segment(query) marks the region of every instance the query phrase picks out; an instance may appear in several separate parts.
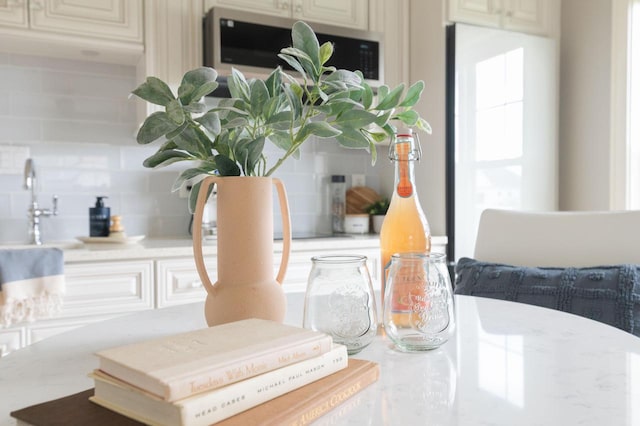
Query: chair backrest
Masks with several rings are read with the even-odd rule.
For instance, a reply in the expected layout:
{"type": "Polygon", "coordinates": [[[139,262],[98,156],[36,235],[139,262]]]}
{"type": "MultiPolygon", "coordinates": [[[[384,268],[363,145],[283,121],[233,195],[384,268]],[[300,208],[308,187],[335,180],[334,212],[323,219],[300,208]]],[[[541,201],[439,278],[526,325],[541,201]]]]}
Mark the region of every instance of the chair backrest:
{"type": "Polygon", "coordinates": [[[558,212],[527,212],[491,209],[482,212],[479,224],[474,256],[477,260],[523,266],[575,267],[598,266],[628,263],[640,265],[640,211],[558,212]]]}

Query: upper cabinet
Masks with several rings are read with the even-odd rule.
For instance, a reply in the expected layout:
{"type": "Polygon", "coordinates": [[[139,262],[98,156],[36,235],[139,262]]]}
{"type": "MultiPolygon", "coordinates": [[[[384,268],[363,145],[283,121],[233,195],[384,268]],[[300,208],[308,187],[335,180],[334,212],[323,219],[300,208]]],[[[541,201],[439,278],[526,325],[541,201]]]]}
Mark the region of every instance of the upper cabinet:
{"type": "Polygon", "coordinates": [[[296,19],[365,30],[369,29],[368,18],[368,0],[205,0],[205,12],[215,6],[296,19]]]}
{"type": "Polygon", "coordinates": [[[449,0],[449,21],[474,24],[533,34],[549,35],[551,28],[550,14],[551,10],[551,0],[449,0]]]}
{"type": "Polygon", "coordinates": [[[50,55],[81,59],[89,57],[107,62],[122,62],[137,63],[143,51],[143,9],[142,0],[85,0],[81,1],[67,0],[8,0],[0,3],[0,48],[18,53],[50,55]]]}
{"type": "Polygon", "coordinates": [[[142,43],[143,39],[142,17],[143,18],[142,4],[141,0],[85,0],[81,2],[65,0],[9,0],[0,5],[0,26],[4,26],[57,33],[97,37],[114,40],[142,43]]]}

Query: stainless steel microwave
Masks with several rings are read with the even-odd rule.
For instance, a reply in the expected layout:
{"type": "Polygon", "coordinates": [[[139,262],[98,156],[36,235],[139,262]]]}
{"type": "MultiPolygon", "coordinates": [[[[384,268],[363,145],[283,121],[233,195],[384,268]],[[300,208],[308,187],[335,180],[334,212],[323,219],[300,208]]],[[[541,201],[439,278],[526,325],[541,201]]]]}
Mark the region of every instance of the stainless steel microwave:
{"type": "MultiPolygon", "coordinates": [[[[291,29],[296,20],[221,8],[212,8],[204,18],[204,65],[214,67],[222,77],[230,75],[232,66],[248,77],[264,78],[279,65],[295,74],[289,66],[277,56],[282,48],[291,46],[291,29]]],[[[360,70],[369,84],[379,86],[383,81],[383,53],[382,34],[378,33],[322,24],[309,23],[318,37],[320,44],[330,40],[334,45],[334,53],[328,64],[339,69],[360,70]]]]}

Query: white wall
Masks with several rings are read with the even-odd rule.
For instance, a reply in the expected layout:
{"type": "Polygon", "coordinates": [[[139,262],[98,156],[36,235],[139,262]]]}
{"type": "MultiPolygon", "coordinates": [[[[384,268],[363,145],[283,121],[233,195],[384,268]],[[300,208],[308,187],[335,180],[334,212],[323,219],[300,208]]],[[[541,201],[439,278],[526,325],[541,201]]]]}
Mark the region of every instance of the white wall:
{"type": "Polygon", "coordinates": [[[610,118],[611,94],[611,0],[562,0],[561,37],[559,147],[560,180],[559,205],[561,210],[607,210],[610,206],[610,142],[611,122],[610,118]]]}

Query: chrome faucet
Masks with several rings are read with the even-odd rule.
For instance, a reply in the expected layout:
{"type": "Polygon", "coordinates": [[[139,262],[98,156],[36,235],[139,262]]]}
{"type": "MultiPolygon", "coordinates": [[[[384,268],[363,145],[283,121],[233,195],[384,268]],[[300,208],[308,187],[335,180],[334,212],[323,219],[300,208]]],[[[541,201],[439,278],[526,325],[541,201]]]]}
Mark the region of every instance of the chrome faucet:
{"type": "Polygon", "coordinates": [[[40,226],[40,217],[47,217],[58,214],[57,206],[58,200],[57,194],[53,196],[53,209],[42,209],[38,207],[36,192],[36,177],[35,168],[33,160],[29,158],[25,161],[24,178],[24,188],[31,191],[31,202],[28,210],[29,226],[29,244],[42,245],[40,226]]]}

